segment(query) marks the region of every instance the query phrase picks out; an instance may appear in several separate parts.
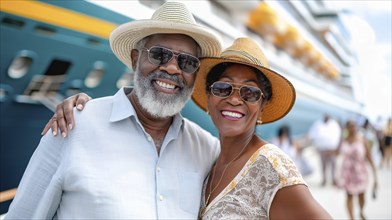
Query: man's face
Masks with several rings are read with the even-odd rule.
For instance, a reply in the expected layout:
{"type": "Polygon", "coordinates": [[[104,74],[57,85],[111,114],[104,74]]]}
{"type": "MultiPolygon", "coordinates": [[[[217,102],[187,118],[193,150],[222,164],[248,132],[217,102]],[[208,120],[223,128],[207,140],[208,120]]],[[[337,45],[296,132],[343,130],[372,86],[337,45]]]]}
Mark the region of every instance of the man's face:
{"type": "Polygon", "coordinates": [[[172,116],[181,111],[185,104],[190,98],[193,91],[196,73],[189,73],[182,71],[178,65],[176,57],[174,57],[167,63],[159,66],[150,62],[148,58],[148,52],[146,49],[149,49],[154,46],[158,46],[166,48],[178,53],[184,53],[196,56],[197,50],[197,44],[193,39],[185,35],[171,34],[160,34],[151,36],[146,43],[144,49],[138,52],[137,57],[132,57],[136,66],[135,83],[135,88],[136,94],[141,105],[147,112],[156,117],[164,118],[172,116]]]}

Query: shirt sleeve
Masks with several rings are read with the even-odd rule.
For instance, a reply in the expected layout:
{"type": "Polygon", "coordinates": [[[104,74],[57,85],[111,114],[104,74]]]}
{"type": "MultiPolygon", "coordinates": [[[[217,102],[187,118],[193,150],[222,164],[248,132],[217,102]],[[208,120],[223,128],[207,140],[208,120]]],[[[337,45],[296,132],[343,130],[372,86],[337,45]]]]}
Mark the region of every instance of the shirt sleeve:
{"type": "Polygon", "coordinates": [[[64,141],[61,136],[53,137],[52,132],[48,132],[41,140],[31,158],[18,187],[16,195],[11,204],[5,219],[53,219],[61,199],[62,190],[60,165],[62,157],[62,148],[64,141]]]}
{"type": "Polygon", "coordinates": [[[277,190],[282,188],[285,187],[293,185],[302,184],[307,185],[298,169],[292,159],[280,149],[277,146],[273,145],[268,145],[268,157],[274,169],[277,173],[279,177],[279,182],[280,182],[277,190]]]}

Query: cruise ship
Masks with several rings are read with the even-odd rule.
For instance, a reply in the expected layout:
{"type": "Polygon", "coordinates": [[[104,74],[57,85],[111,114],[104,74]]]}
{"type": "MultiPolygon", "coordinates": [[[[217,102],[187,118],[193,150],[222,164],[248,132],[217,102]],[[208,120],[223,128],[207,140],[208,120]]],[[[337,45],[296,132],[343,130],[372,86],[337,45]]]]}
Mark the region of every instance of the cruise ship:
{"type": "MultiPolygon", "coordinates": [[[[155,9],[165,2],[164,0],[128,1],[70,1],[34,0],[30,1],[0,1],[0,8],[0,78],[1,142],[0,167],[0,214],[7,212],[25,168],[41,137],[40,132],[52,114],[57,104],[67,97],[83,91],[93,97],[113,95],[120,87],[133,84],[133,71],[125,67],[112,53],[108,41],[109,33],[119,24],[134,20],[150,18],[155,9]]],[[[276,134],[277,127],[283,124],[289,125],[294,135],[299,136],[307,132],[312,122],[327,112],[342,122],[354,115],[362,115],[364,106],[358,85],[361,79],[354,73],[353,68],[357,61],[356,54],[350,46],[350,34],[342,21],[342,13],[326,6],[324,1],[310,0],[306,1],[214,0],[183,1],[192,11],[198,23],[212,28],[222,37],[225,48],[237,37],[246,36],[253,38],[263,47],[272,68],[287,77],[295,86],[297,93],[297,100],[291,112],[278,122],[259,126],[256,131],[267,140],[276,134]]],[[[184,116],[194,121],[213,134],[218,134],[208,116],[190,100],[182,112],[184,116]]]]}

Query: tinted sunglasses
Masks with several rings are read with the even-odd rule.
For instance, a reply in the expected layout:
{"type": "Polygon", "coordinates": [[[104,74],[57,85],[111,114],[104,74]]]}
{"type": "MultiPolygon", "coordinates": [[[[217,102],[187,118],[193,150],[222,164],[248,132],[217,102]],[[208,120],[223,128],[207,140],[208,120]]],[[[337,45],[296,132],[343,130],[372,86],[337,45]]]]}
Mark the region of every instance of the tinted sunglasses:
{"type": "Polygon", "coordinates": [[[210,87],[211,93],[215,96],[221,98],[226,98],[230,97],[233,93],[233,91],[237,89],[239,93],[239,95],[243,101],[253,103],[259,101],[263,95],[262,91],[257,87],[238,84],[218,81],[213,83],[210,87]],[[234,87],[235,85],[239,86],[238,88],[234,87]]]}
{"type": "Polygon", "coordinates": [[[159,66],[164,65],[170,61],[174,57],[176,58],[179,68],[183,71],[190,74],[195,73],[198,69],[200,65],[200,60],[196,57],[189,54],[183,53],[174,52],[173,50],[166,48],[158,46],[154,46],[149,49],[145,48],[144,48],[148,53],[148,58],[149,62],[155,65],[159,66]]]}

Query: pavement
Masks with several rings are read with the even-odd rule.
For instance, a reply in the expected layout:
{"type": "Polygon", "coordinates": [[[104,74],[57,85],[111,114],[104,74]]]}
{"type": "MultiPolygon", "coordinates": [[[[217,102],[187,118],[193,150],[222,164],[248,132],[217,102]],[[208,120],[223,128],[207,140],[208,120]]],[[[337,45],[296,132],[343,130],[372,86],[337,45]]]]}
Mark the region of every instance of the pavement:
{"type": "MultiPolygon", "coordinates": [[[[334,219],[349,219],[346,207],[346,194],[344,190],[337,187],[333,186],[331,182],[322,187],[321,184],[321,165],[317,151],[312,146],[304,150],[303,155],[313,169],[313,171],[311,175],[304,177],[305,180],[308,184],[310,190],[315,199],[327,210],[334,219]]],[[[369,179],[368,189],[365,195],[365,205],[364,214],[367,219],[372,220],[392,220],[392,168],[387,169],[387,168],[380,169],[379,166],[380,156],[373,156],[377,168],[378,182],[378,188],[377,195],[375,199],[372,198],[372,192],[371,187],[373,183],[373,178],[369,179]]],[[[354,219],[360,219],[359,212],[359,205],[356,198],[354,201],[354,219]]],[[[337,172],[342,160],[340,156],[337,159],[337,172]]],[[[369,168],[369,177],[372,177],[370,167],[369,168]]]]}

